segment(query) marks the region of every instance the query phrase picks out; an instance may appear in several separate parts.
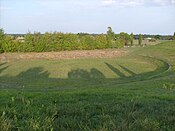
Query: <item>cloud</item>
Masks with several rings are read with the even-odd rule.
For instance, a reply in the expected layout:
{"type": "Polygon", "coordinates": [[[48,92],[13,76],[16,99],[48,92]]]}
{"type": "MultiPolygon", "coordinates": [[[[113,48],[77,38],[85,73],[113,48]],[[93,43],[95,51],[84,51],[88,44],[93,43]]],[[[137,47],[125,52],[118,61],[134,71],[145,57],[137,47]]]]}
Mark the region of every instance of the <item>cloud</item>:
{"type": "Polygon", "coordinates": [[[95,1],[91,0],[90,1],[84,0],[66,0],[68,1],[64,0],[38,0],[38,2],[40,6],[46,8],[55,9],[64,8],[62,7],[69,9],[67,10],[74,8],[84,8],[82,9],[89,8],[96,8],[99,3],[95,1]]]}
{"type": "Polygon", "coordinates": [[[123,0],[123,2],[118,1],[118,4],[122,6],[131,6],[131,7],[143,5],[144,4],[144,0],[123,0]]]}
{"type": "Polygon", "coordinates": [[[160,6],[166,5],[171,1],[168,0],[153,0],[153,4],[154,3],[158,5],[162,5],[160,6]]]}
{"type": "Polygon", "coordinates": [[[121,7],[128,7],[143,6],[162,6],[171,5],[175,5],[175,0],[103,0],[102,2],[102,6],[108,7],[112,6],[121,7]]]}
{"type": "Polygon", "coordinates": [[[175,5],[175,0],[153,0],[152,3],[153,4],[159,6],[164,6],[171,5],[175,5]]]}
{"type": "Polygon", "coordinates": [[[91,0],[58,0],[37,0],[41,6],[52,9],[55,9],[63,7],[70,9],[68,8],[77,8],[92,9],[100,7],[98,6],[105,7],[128,7],[145,6],[160,6],[175,5],[175,0],[95,0],[97,1],[91,0]]]}
{"type": "Polygon", "coordinates": [[[135,6],[142,5],[144,1],[145,0],[103,0],[102,2],[102,6],[108,6],[106,7],[113,6],[123,7],[130,6],[135,6]]]}
{"type": "Polygon", "coordinates": [[[3,11],[12,9],[10,7],[0,6],[0,10],[3,11]]]}
{"type": "Polygon", "coordinates": [[[174,4],[175,4],[175,0],[171,0],[171,3],[174,4]]]}
{"type": "Polygon", "coordinates": [[[117,2],[114,0],[103,0],[102,2],[102,6],[111,6],[115,4],[117,2]]]}

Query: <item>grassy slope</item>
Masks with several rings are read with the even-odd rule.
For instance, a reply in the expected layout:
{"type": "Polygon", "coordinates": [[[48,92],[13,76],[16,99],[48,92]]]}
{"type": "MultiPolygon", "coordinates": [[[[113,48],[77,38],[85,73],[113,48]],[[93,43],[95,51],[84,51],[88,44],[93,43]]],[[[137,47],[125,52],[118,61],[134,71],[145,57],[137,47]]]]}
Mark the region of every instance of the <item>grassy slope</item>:
{"type": "Polygon", "coordinates": [[[175,44],[171,43],[164,43],[154,46],[150,46],[143,48],[127,48],[131,52],[127,57],[108,59],[91,59],[69,60],[49,61],[51,60],[20,61],[1,64],[0,69],[0,89],[0,101],[1,105],[0,110],[0,130],[6,129],[33,130],[47,130],[51,129],[58,130],[175,130],[175,78],[174,68],[175,62],[175,44]],[[168,63],[172,65],[173,69],[168,70],[168,63]],[[144,57],[146,56],[152,56],[156,58],[144,57]]]}

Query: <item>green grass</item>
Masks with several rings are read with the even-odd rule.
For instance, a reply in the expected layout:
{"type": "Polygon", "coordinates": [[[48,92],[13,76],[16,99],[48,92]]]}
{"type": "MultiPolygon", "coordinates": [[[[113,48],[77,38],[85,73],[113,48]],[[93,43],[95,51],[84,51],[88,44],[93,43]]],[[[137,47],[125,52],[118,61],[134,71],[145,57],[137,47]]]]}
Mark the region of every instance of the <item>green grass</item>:
{"type": "Polygon", "coordinates": [[[175,130],[175,53],[175,43],[171,42],[167,42],[156,45],[144,47],[145,48],[138,47],[126,48],[129,52],[127,56],[117,58],[105,59],[97,59],[91,58],[87,59],[67,60],[41,60],[19,61],[0,64],[0,130],[146,130],[175,130]]]}

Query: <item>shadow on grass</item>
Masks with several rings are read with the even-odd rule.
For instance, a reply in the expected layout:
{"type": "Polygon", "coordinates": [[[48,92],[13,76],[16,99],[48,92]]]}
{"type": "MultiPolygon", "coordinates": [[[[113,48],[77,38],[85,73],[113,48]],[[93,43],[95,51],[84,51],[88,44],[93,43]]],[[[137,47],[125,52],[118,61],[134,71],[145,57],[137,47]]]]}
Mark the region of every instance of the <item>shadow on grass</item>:
{"type": "MultiPolygon", "coordinates": [[[[57,78],[49,78],[50,73],[47,71],[43,71],[45,70],[41,67],[37,67],[29,69],[26,71],[22,72],[16,76],[13,77],[9,76],[0,76],[0,89],[16,89],[14,88],[37,89],[65,89],[89,87],[101,87],[107,84],[109,85],[112,84],[122,84],[131,82],[135,81],[139,81],[151,79],[156,78],[161,73],[167,70],[168,70],[169,66],[164,62],[162,66],[158,66],[156,70],[153,71],[140,74],[137,74],[125,67],[121,65],[118,66],[122,69],[122,70],[130,74],[130,76],[125,76],[120,70],[113,66],[108,63],[105,63],[110,70],[114,72],[117,76],[120,76],[120,78],[106,78],[104,74],[102,72],[95,68],[93,68],[89,71],[81,69],[72,70],[68,73],[68,77],[67,79],[57,78]]],[[[7,69],[8,67],[3,63],[4,64],[0,64],[0,73],[7,69]]]]}
{"type": "Polygon", "coordinates": [[[8,66],[3,67],[1,67],[7,63],[1,63],[0,66],[0,73],[2,73],[6,68],[7,70],[8,66]]]}
{"type": "Polygon", "coordinates": [[[16,76],[18,79],[25,80],[29,80],[36,81],[38,79],[49,79],[49,75],[50,75],[48,71],[43,71],[45,70],[41,67],[34,67],[36,68],[27,69],[29,70],[20,73],[20,74],[16,76]]]}
{"type": "Polygon", "coordinates": [[[97,69],[96,68],[92,68],[89,73],[88,71],[82,69],[70,70],[72,71],[68,72],[68,79],[105,79],[105,78],[104,74],[97,69]]]}
{"type": "Polygon", "coordinates": [[[119,65],[121,68],[127,72],[132,76],[138,75],[137,74],[125,67],[121,65],[119,65]]]}
{"type": "Polygon", "coordinates": [[[105,63],[113,72],[121,78],[126,77],[124,73],[123,73],[118,69],[108,63],[105,63]]]}

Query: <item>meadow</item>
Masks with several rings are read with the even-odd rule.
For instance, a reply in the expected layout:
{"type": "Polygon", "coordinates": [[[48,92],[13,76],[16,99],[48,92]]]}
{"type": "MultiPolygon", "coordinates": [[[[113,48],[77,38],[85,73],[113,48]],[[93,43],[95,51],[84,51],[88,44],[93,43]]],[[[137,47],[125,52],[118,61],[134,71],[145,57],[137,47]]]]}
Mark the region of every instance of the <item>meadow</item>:
{"type": "Polygon", "coordinates": [[[90,58],[51,60],[53,59],[42,59],[18,60],[0,63],[0,130],[4,131],[13,130],[48,130],[52,131],[61,130],[97,130],[101,131],[116,130],[132,131],[135,130],[163,130],[170,131],[175,130],[175,46],[175,42],[171,41],[153,45],[148,45],[145,47],[139,47],[139,46],[120,49],[128,52],[126,55],[118,57],[108,58],[90,58]]]}

